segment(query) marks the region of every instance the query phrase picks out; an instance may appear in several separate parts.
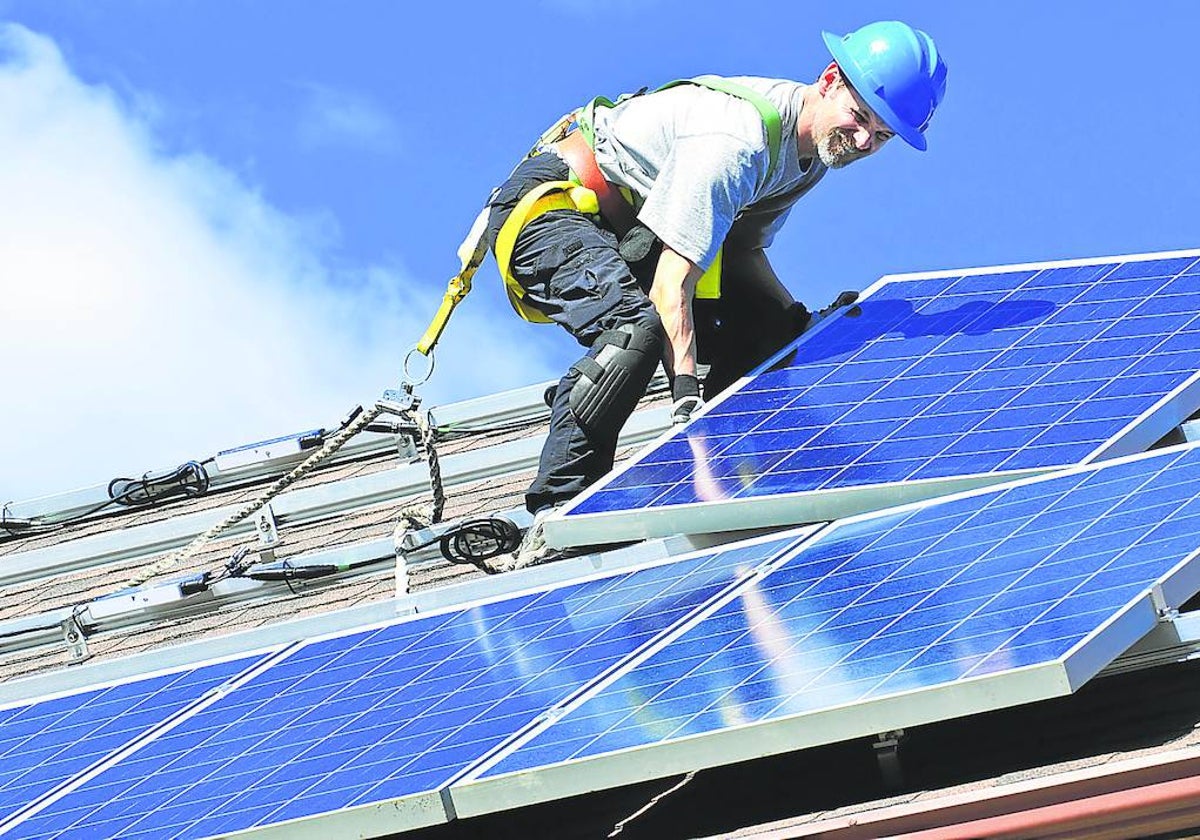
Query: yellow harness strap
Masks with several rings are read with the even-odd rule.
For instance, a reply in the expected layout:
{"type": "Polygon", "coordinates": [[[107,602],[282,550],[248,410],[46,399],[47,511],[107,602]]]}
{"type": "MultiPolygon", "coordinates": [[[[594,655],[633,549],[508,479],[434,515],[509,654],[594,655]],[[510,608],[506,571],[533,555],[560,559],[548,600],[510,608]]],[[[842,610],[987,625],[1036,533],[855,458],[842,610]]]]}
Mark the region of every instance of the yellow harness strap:
{"type": "Polygon", "coordinates": [[[694,294],[695,299],[714,300],[721,298],[721,277],[723,248],[718,250],[712,263],[699,279],[694,294]]]}
{"type": "MultiPolygon", "coordinates": [[[[541,184],[522,197],[498,232],[495,247],[496,260],[504,282],[509,302],[520,317],[532,323],[551,323],[550,319],[540,311],[525,302],[525,290],[511,274],[511,256],[517,238],[526,225],[534,219],[551,210],[569,209],[595,216],[600,215],[600,206],[595,192],[571,181],[555,181],[541,184]]],[[[478,215],[470,231],[459,247],[460,270],[449,282],[439,308],[416,346],[418,352],[428,356],[442,335],[455,308],[471,290],[473,277],[485,258],[489,245],[486,235],[490,206],[485,206],[478,215]]],[[[716,259],[698,282],[695,294],[699,299],[720,298],[721,252],[716,259]]]]}
{"type": "Polygon", "coordinates": [[[554,181],[541,184],[525,194],[513,209],[498,233],[495,245],[495,254],[500,273],[504,281],[509,302],[520,317],[533,323],[551,323],[550,319],[540,311],[525,302],[525,290],[511,274],[511,256],[517,237],[527,224],[544,213],[554,210],[568,209],[591,215],[598,215],[601,209],[595,192],[570,181],[554,181]]]}
{"type": "Polygon", "coordinates": [[[468,235],[460,245],[457,252],[460,260],[460,270],[449,282],[442,301],[430,324],[416,346],[417,350],[427,357],[441,336],[455,307],[470,292],[472,278],[486,257],[488,246],[486,231],[490,208],[485,206],[476,219],[468,235]]]}

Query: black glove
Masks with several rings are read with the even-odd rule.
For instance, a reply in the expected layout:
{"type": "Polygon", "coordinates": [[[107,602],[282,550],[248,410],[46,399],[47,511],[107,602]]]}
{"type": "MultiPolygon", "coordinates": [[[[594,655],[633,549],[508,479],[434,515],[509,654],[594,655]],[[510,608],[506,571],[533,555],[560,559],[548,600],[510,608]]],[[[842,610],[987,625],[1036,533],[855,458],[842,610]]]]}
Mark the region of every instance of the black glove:
{"type": "Polygon", "coordinates": [[[672,397],[673,401],[671,417],[672,425],[678,426],[687,423],[693,414],[705,404],[701,398],[698,379],[694,375],[681,374],[675,376],[672,382],[672,397]]]}
{"type": "Polygon", "coordinates": [[[839,309],[852,305],[857,301],[859,294],[857,291],[850,290],[842,291],[832,302],[817,313],[817,318],[822,318],[826,317],[839,309]]]}

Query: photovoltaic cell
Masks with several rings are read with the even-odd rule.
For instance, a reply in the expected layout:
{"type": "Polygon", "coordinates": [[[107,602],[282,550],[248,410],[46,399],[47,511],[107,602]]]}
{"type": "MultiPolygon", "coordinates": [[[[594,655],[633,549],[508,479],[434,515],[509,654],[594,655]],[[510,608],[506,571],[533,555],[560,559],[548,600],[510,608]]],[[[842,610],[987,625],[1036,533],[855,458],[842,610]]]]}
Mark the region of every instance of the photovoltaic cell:
{"type": "MultiPolygon", "coordinates": [[[[1157,585],[1167,606],[1177,607],[1200,587],[1200,449],[1193,447],[1025,482],[902,511],[849,520],[808,543],[773,572],[744,586],[733,600],[572,710],[486,772],[487,778],[642,747],[676,743],[701,736],[738,729],[747,743],[746,727],[798,719],[806,746],[818,742],[827,725],[847,738],[845,726],[869,727],[870,704],[891,700],[887,730],[968,713],[976,708],[954,708],[946,692],[992,680],[981,688],[984,707],[997,707],[1073,691],[1152,628],[1157,616],[1151,593],[1157,585]],[[1057,668],[1062,678],[1038,674],[1034,698],[1004,687],[1035,666],[1057,668]]],[[[723,748],[707,758],[708,765],[740,760],[723,748]]],[[[798,748],[777,736],[770,752],[798,748]]],[[[660,760],[649,754],[636,756],[640,766],[660,760]]]]}
{"type": "Polygon", "coordinates": [[[140,679],[102,688],[0,709],[0,821],[120,749],[258,661],[261,657],[250,657],[140,679]]]}
{"type": "Polygon", "coordinates": [[[708,512],[719,508],[749,526],[766,501],[837,496],[843,508],[810,516],[802,503],[770,507],[773,525],[845,516],[896,503],[896,495],[845,494],[846,489],[905,488],[905,502],[943,493],[964,476],[980,476],[973,486],[1038,470],[1139,452],[1200,406],[1200,396],[1185,388],[1196,375],[1200,356],[1200,318],[1194,304],[1200,289],[1200,261],[1191,256],[881,281],[857,306],[842,311],[709,408],[707,412],[576,501],[546,533],[558,545],[713,528],[708,512]],[[1176,401],[1163,410],[1168,395],[1176,401]]]}
{"type": "Polygon", "coordinates": [[[343,636],[314,641],[17,828],[14,837],[201,837],[436,790],[511,736],[729,586],[764,549],[719,550],[676,562],[343,636]]]}

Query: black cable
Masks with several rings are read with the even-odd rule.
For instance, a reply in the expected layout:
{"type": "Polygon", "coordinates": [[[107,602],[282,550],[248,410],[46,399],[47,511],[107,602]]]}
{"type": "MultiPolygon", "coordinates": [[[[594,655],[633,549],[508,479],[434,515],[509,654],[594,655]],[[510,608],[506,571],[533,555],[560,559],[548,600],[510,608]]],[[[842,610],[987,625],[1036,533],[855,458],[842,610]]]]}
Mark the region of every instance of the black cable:
{"type": "Polygon", "coordinates": [[[487,570],[483,562],[489,559],[515,551],[520,545],[522,537],[521,528],[506,518],[490,517],[466,521],[440,537],[437,541],[443,557],[453,564],[469,564],[487,570]]]}
{"type": "Polygon", "coordinates": [[[204,495],[209,489],[210,481],[207,471],[198,461],[187,462],[172,470],[160,473],[145,473],[140,479],[124,478],[115,478],[108,485],[110,501],[124,506],[137,507],[152,505],[170,498],[181,495],[193,498],[204,495]]]}
{"type": "Polygon", "coordinates": [[[108,486],[109,499],[83,511],[60,518],[8,518],[6,510],[0,512],[0,530],[13,537],[41,534],[78,522],[115,505],[127,507],[142,507],[151,506],[178,496],[194,498],[204,495],[210,487],[210,478],[203,464],[211,463],[213,459],[207,459],[203,462],[189,461],[173,470],[157,474],[145,473],[141,479],[119,478],[113,479],[108,486]]]}
{"type": "Polygon", "coordinates": [[[443,439],[452,439],[460,437],[516,431],[547,423],[545,416],[526,419],[521,419],[486,425],[469,425],[459,424],[436,428],[438,436],[443,439]]]}

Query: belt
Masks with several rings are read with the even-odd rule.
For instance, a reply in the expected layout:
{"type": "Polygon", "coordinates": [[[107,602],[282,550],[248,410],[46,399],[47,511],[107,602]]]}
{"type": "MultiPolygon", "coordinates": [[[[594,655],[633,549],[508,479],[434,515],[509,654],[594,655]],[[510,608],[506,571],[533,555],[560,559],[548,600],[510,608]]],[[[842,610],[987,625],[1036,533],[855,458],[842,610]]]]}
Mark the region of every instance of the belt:
{"type": "Polygon", "coordinates": [[[605,179],[597,164],[593,150],[579,129],[574,129],[562,140],[552,144],[559,155],[567,164],[583,186],[591,190],[596,194],[602,215],[620,238],[637,223],[633,208],[620,193],[619,189],[605,179]]]}

